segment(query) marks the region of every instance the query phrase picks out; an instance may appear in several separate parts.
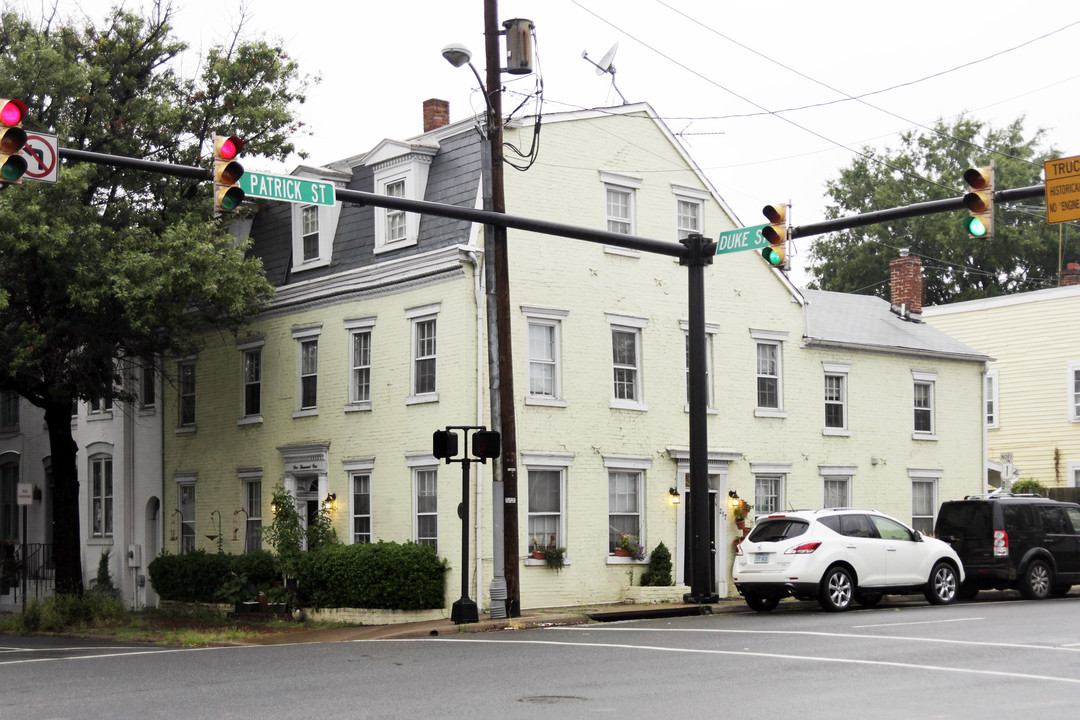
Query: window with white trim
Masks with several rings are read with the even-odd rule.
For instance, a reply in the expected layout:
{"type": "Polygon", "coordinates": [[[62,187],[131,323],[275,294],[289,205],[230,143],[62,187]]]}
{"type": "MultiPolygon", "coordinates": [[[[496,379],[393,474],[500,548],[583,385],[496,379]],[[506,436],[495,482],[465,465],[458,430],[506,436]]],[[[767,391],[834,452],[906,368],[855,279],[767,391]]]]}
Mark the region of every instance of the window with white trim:
{"type": "Polygon", "coordinates": [[[437,315],[440,303],[407,310],[405,316],[411,320],[411,345],[412,357],[411,366],[410,397],[408,403],[438,401],[437,352],[437,315]]]}
{"type": "Polygon", "coordinates": [[[694,233],[704,234],[704,203],[711,195],[706,191],[682,186],[672,185],[672,190],[675,195],[676,213],[677,239],[681,240],[694,233]]]}
{"type": "Polygon", "coordinates": [[[110,396],[105,398],[91,399],[88,403],[88,415],[99,415],[112,412],[113,406],[113,400],[110,396]]]}
{"type": "Polygon", "coordinates": [[[242,350],[242,383],[243,387],[242,408],[242,418],[246,419],[261,418],[261,391],[262,369],[262,349],[261,345],[242,350]]]}
{"type": "Polygon", "coordinates": [[[262,540],[261,536],[262,524],[262,482],[261,478],[244,481],[244,501],[245,517],[244,540],[244,552],[251,552],[262,549],[262,540]]]}
{"type": "MultiPolygon", "coordinates": [[[[364,157],[364,164],[372,169],[374,190],[378,194],[415,200],[424,200],[429,172],[432,161],[439,148],[435,145],[425,145],[384,140],[364,157]]],[[[420,221],[419,213],[386,208],[374,208],[375,242],[374,252],[378,254],[416,245],[418,241],[420,221]]]]}
{"type": "Polygon", "coordinates": [[[934,529],[935,519],[935,514],[937,507],[937,484],[935,478],[912,478],[912,515],[911,522],[914,529],[924,534],[931,535],[934,529]]]}
{"type": "Polygon", "coordinates": [[[823,483],[824,494],[823,503],[823,508],[844,507],[851,507],[851,478],[847,476],[823,476],[823,483]]]}
{"type": "Polygon", "coordinates": [[[755,516],[768,514],[783,511],[784,505],[785,475],[776,473],[755,474],[755,491],[754,512],[755,516]]]}
{"type": "Polygon", "coordinates": [[[999,426],[999,403],[998,370],[987,370],[984,381],[985,420],[987,429],[997,429],[999,426]]]}
{"type": "Polygon", "coordinates": [[[413,468],[413,475],[416,521],[415,526],[415,543],[423,545],[429,545],[438,552],[438,513],[437,468],[418,468],[413,468]]]}
{"type": "Polygon", "coordinates": [[[196,486],[193,480],[178,483],[179,537],[179,544],[178,549],[179,555],[194,551],[196,546],[196,486]]]}
{"type": "Polygon", "coordinates": [[[612,393],[611,408],[647,410],[643,397],[642,366],[642,329],[648,324],[645,319],[607,313],[607,318],[611,327],[612,349],[612,393]]]}
{"type": "MultiPolygon", "coordinates": [[[[706,355],[705,359],[706,369],[707,407],[710,411],[714,409],[713,400],[713,376],[712,372],[713,340],[714,335],[719,332],[719,325],[713,324],[706,324],[706,355]]],[[[684,333],[685,359],[685,372],[686,404],[684,408],[688,413],[689,409],[690,389],[690,351],[689,322],[680,320],[680,326],[684,333]]]]}
{"type": "Polygon", "coordinates": [[[937,373],[932,372],[912,371],[913,377],[913,436],[917,439],[935,439],[935,386],[937,373]]]}
{"type": "Polygon", "coordinates": [[[848,426],[848,377],[850,365],[841,363],[823,363],[824,377],[824,434],[847,434],[848,426]]]}
{"type": "Polygon", "coordinates": [[[320,253],[319,210],[318,205],[307,205],[301,207],[301,233],[302,255],[303,262],[308,263],[319,259],[320,253]]]}
{"type": "Polygon", "coordinates": [[[354,471],[350,475],[352,490],[353,536],[353,544],[363,544],[372,542],[371,491],[371,473],[367,471],[354,471]]]}
{"type": "Polygon", "coordinates": [[[96,457],[91,459],[90,464],[91,485],[90,490],[91,506],[90,510],[91,524],[91,536],[96,538],[111,537],[113,533],[113,463],[111,457],[96,457]]]}
{"type": "MultiPolygon", "coordinates": [[[[385,213],[385,238],[387,244],[400,243],[406,239],[406,224],[405,211],[398,209],[386,208],[385,213]]],[[[400,198],[405,197],[405,181],[402,177],[386,183],[383,187],[383,194],[389,197],[400,198]]]]}
{"type": "Polygon", "coordinates": [[[565,406],[562,397],[561,374],[561,333],[562,321],[567,315],[566,311],[527,307],[523,307],[522,311],[527,320],[528,334],[529,383],[526,403],[565,406]]]}
{"type": "Polygon", "coordinates": [[[178,387],[178,427],[182,429],[194,428],[196,419],[196,366],[194,360],[184,360],[177,363],[178,387]]]}
{"type": "Polygon", "coordinates": [[[788,331],[777,331],[750,329],[751,338],[755,341],[755,362],[756,400],[755,417],[785,417],[783,390],[783,358],[782,347],[788,336],[788,331]]]}
{"type": "Polygon", "coordinates": [[[613,553],[621,537],[629,536],[632,542],[639,545],[644,544],[642,520],[642,491],[644,472],[640,470],[621,470],[609,468],[608,474],[609,486],[609,517],[608,554],[613,553]]]}
{"type": "Polygon", "coordinates": [[[562,533],[564,498],[563,490],[565,473],[564,469],[544,469],[529,467],[528,472],[528,495],[527,502],[529,548],[542,549],[549,547],[565,547],[565,540],[562,533]]]}
{"type": "Polygon", "coordinates": [[[141,366],[138,371],[139,385],[139,400],[140,408],[146,410],[153,409],[156,405],[156,372],[154,366],[141,366]]]}
{"type": "Polygon", "coordinates": [[[346,320],[345,327],[349,332],[349,399],[346,410],[371,409],[372,338],[375,317],[346,320]]]}
{"type": "Polygon", "coordinates": [[[291,335],[297,342],[297,383],[298,401],[297,410],[293,412],[293,417],[300,417],[318,414],[319,341],[321,332],[321,325],[294,327],[291,335]]]}

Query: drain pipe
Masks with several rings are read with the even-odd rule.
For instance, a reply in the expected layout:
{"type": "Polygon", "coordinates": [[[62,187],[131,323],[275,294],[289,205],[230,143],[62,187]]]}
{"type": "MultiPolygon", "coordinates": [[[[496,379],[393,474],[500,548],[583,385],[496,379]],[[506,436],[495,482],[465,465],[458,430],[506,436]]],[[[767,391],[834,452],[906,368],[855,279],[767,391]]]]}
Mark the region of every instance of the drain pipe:
{"type": "MultiPolygon", "coordinates": [[[[470,248],[466,253],[473,267],[474,283],[474,300],[476,307],[476,403],[476,425],[483,425],[484,389],[483,375],[484,361],[484,348],[483,335],[484,325],[485,289],[483,283],[484,272],[479,255],[482,251],[470,248]]],[[[482,542],[483,533],[482,512],[482,503],[484,480],[483,463],[473,463],[476,469],[475,528],[475,597],[480,605],[483,596],[482,565],[483,561],[482,542]]],[[[470,246],[476,246],[470,238],[470,246]]]]}

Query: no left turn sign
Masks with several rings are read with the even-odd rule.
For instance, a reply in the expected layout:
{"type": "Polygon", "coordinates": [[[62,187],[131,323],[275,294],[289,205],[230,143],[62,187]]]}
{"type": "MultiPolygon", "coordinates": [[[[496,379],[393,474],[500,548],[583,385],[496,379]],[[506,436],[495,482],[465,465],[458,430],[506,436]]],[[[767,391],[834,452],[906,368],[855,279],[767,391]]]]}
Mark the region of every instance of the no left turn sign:
{"type": "Polygon", "coordinates": [[[41,133],[28,133],[26,143],[21,152],[27,162],[27,169],[23,177],[23,179],[49,183],[56,183],[58,175],[58,136],[41,133]]]}

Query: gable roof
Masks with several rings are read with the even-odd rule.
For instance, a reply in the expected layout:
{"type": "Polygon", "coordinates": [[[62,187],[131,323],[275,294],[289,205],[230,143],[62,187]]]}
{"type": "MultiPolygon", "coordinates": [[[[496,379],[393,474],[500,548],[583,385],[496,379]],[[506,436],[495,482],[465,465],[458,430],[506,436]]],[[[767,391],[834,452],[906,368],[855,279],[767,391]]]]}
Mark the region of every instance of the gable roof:
{"type": "Polygon", "coordinates": [[[889,303],[879,297],[815,290],[803,290],[806,301],[804,308],[804,344],[809,347],[823,347],[914,355],[926,355],[941,358],[984,362],[993,359],[934,327],[919,321],[905,320],[892,311],[889,303]]]}

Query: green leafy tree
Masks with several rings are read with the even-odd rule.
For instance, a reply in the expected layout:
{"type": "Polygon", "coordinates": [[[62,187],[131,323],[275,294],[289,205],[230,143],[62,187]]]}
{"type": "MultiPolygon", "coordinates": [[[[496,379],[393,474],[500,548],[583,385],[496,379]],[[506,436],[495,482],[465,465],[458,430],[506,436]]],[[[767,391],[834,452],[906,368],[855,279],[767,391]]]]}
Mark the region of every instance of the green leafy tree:
{"type": "MultiPolygon", "coordinates": [[[[245,247],[213,220],[210,182],[99,164],[63,164],[56,185],[28,182],[0,193],[0,389],[14,390],[44,411],[51,447],[56,591],[65,594],[83,593],[79,540],[79,486],[70,420],[74,401],[134,398],[129,368],[195,352],[210,329],[234,331],[263,307],[273,291],[256,259],[245,257],[245,247]]],[[[247,154],[283,159],[294,149],[288,137],[300,128],[293,114],[309,81],[278,46],[262,41],[242,41],[238,28],[230,46],[210,49],[192,77],[182,76],[179,58],[186,46],[171,35],[171,4],[158,2],[141,15],[114,9],[100,26],[49,19],[34,21],[5,10],[0,16],[0,76],[4,96],[24,99],[28,107],[27,129],[56,133],[61,147],[142,158],[181,165],[209,167],[213,132],[244,137],[247,154]]]]}
{"type": "MultiPolygon", "coordinates": [[[[962,211],[940,213],[874,224],[818,237],[810,245],[810,288],[889,296],[889,262],[904,247],[923,259],[924,304],[932,305],[1039,289],[1055,282],[1059,267],[1059,231],[1048,226],[1041,206],[1024,208],[1022,203],[996,203],[993,239],[971,239],[961,225],[962,211]]],[[[825,214],[831,219],[934,200],[958,197],[967,191],[961,176],[966,168],[994,164],[997,190],[1040,185],[1043,161],[1059,155],[1052,149],[1039,149],[1045,133],[1041,130],[1025,138],[1022,118],[999,130],[972,118],[961,117],[951,124],[939,121],[930,132],[908,132],[901,135],[899,148],[880,151],[868,148],[825,187],[830,203],[825,214]]]]}

